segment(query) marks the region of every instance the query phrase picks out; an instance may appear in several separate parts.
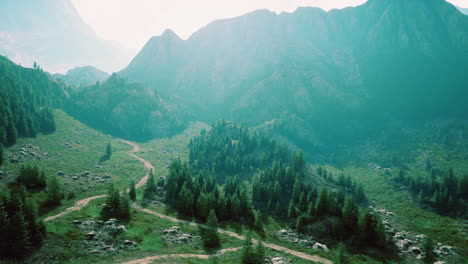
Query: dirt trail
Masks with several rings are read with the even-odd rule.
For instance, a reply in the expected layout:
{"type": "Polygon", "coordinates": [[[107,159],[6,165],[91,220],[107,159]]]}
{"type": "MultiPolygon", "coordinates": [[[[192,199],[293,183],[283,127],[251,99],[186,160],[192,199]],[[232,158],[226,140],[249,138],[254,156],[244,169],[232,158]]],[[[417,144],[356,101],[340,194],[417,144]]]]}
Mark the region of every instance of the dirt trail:
{"type": "Polygon", "coordinates": [[[144,177],[136,184],[136,188],[139,188],[146,184],[150,171],[150,170],[154,170],[154,166],[151,163],[140,157],[133,153],[140,151],[140,146],[135,143],[124,140],[120,140],[123,142],[132,146],[133,146],[133,149],[127,152],[126,153],[131,156],[143,163],[146,169],[148,169],[148,171],[144,177]]]}
{"type": "Polygon", "coordinates": [[[48,217],[43,220],[45,222],[61,217],[75,211],[79,211],[91,201],[97,199],[103,198],[107,196],[108,195],[101,195],[97,196],[91,197],[77,201],[74,206],[70,207],[66,209],[62,212],[58,214],[51,216],[48,217]]]}
{"type": "Polygon", "coordinates": [[[215,256],[219,256],[225,253],[230,252],[234,252],[242,249],[242,247],[237,247],[235,248],[231,248],[219,250],[216,254],[212,255],[202,254],[177,254],[159,255],[147,257],[127,262],[123,262],[122,264],[148,264],[153,262],[154,261],[162,259],[175,258],[191,258],[208,259],[211,257],[215,256]]]}
{"type": "MultiPolygon", "coordinates": [[[[263,242],[263,245],[274,250],[283,252],[297,257],[302,259],[325,264],[332,264],[333,262],[327,259],[318,256],[305,253],[297,251],[281,246],[275,244],[267,243],[263,242]]],[[[164,215],[154,211],[144,208],[143,208],[136,204],[133,204],[133,207],[138,210],[152,215],[178,223],[185,224],[192,226],[198,226],[208,228],[208,226],[188,221],[175,218],[170,216],[164,215]]],[[[218,228],[218,233],[225,234],[244,241],[245,237],[234,232],[218,228]]],[[[253,243],[258,243],[258,240],[252,239],[253,243]]]]}
{"type": "MultiPolygon", "coordinates": [[[[67,208],[62,212],[52,216],[47,217],[43,221],[45,222],[50,221],[55,219],[66,215],[72,212],[81,210],[84,207],[91,201],[97,199],[104,198],[108,195],[105,194],[101,195],[90,197],[77,201],[74,206],[67,208]]],[[[149,171],[140,180],[136,185],[136,188],[140,188],[147,182],[150,170],[154,168],[151,163],[136,155],[133,153],[140,151],[140,146],[134,143],[124,140],[120,140],[125,143],[130,145],[134,148],[132,150],[125,152],[129,155],[135,158],[143,163],[145,167],[149,171]]]]}
{"type": "MultiPolygon", "coordinates": [[[[314,255],[312,255],[294,250],[274,244],[263,242],[264,246],[272,249],[296,256],[296,257],[314,262],[326,264],[333,264],[333,262],[327,259],[314,255]]],[[[148,257],[123,263],[128,264],[146,264],[156,260],[168,258],[193,258],[208,259],[211,255],[199,254],[171,254],[167,255],[161,255],[148,257]]],[[[154,170],[154,166],[144,159],[133,153],[140,151],[139,145],[125,140],[120,140],[134,147],[132,150],[125,152],[129,155],[142,162],[148,171],[144,177],[140,180],[136,186],[136,188],[140,188],[147,182],[150,170],[154,170]]],[[[46,222],[52,220],[70,213],[76,211],[80,210],[92,200],[103,198],[108,195],[102,195],[90,197],[76,202],[74,206],[66,209],[62,212],[56,215],[47,217],[43,220],[46,222]]],[[[208,227],[206,225],[179,219],[169,216],[144,208],[143,208],[136,204],[132,204],[133,207],[138,210],[152,215],[178,223],[185,224],[192,226],[208,227]]],[[[222,229],[218,229],[219,233],[225,234],[244,241],[245,237],[234,232],[222,229]]],[[[229,252],[240,250],[242,248],[231,248],[218,251],[215,255],[220,255],[229,252]]],[[[252,239],[253,243],[258,243],[258,240],[252,239]]]]}

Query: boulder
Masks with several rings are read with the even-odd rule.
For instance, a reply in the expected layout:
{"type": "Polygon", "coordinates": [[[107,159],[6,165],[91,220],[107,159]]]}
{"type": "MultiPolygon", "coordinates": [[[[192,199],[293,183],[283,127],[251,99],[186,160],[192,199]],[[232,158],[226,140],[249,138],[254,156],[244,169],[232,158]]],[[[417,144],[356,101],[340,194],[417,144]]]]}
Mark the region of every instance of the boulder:
{"type": "Polygon", "coordinates": [[[85,235],[87,240],[94,240],[96,237],[96,232],[94,231],[92,231],[90,232],[85,235]]]}
{"type": "Polygon", "coordinates": [[[114,218],[112,218],[108,220],[103,224],[108,225],[113,225],[118,223],[118,220],[114,218]]]}
{"type": "Polygon", "coordinates": [[[422,252],[422,251],[419,247],[413,246],[411,247],[410,247],[409,251],[415,254],[421,254],[422,252]]]}
{"type": "Polygon", "coordinates": [[[313,249],[320,250],[328,251],[329,250],[327,246],[324,244],[322,244],[317,242],[313,245],[313,249]]]}
{"type": "Polygon", "coordinates": [[[401,250],[405,250],[410,247],[410,246],[414,244],[413,241],[412,241],[408,239],[402,239],[404,240],[400,240],[395,243],[397,247],[401,250]]]}
{"type": "Polygon", "coordinates": [[[59,171],[55,174],[58,176],[63,176],[66,174],[64,172],[60,171],[59,171]]]}

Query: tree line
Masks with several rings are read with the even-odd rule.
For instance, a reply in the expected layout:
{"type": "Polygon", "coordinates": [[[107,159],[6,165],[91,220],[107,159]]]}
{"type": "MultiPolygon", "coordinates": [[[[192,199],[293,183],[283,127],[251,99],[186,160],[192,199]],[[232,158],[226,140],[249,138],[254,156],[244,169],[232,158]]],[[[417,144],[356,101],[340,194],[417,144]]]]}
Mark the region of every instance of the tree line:
{"type": "Polygon", "coordinates": [[[432,168],[428,165],[426,165],[427,175],[409,175],[405,170],[401,169],[397,175],[393,177],[394,182],[400,185],[408,187],[409,192],[413,195],[422,206],[431,208],[438,213],[453,216],[459,216],[466,217],[467,204],[468,198],[468,174],[458,178],[451,167],[445,172],[432,168]]]}
{"type": "Polygon", "coordinates": [[[320,167],[314,172],[307,164],[303,152],[293,152],[285,145],[255,131],[250,131],[243,126],[221,120],[210,131],[202,130],[200,136],[193,138],[189,145],[189,162],[183,162],[179,159],[174,159],[169,168],[169,174],[165,181],[165,201],[180,214],[205,221],[212,210],[220,221],[231,220],[240,220],[262,231],[262,215],[270,215],[288,223],[300,232],[320,234],[327,238],[344,241],[352,241],[358,244],[383,248],[388,246],[381,220],[375,212],[359,207],[360,204],[365,205],[366,199],[362,186],[354,183],[349,176],[342,175],[335,177],[325,169],[320,167]]]}
{"type": "Polygon", "coordinates": [[[0,57],[0,144],[6,146],[10,146],[15,144],[18,138],[23,137],[34,137],[40,133],[48,134],[55,131],[55,122],[53,114],[50,108],[60,104],[64,97],[64,91],[62,86],[54,81],[45,73],[40,68],[30,69],[24,68],[16,65],[4,57],[0,57]]]}

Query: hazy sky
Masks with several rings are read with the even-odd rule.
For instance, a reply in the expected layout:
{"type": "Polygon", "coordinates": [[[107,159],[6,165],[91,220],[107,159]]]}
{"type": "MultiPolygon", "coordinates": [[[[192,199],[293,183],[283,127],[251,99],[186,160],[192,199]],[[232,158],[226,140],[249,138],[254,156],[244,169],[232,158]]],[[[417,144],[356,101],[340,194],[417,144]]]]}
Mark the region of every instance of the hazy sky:
{"type": "MultiPolygon", "coordinates": [[[[216,19],[235,17],[257,9],[269,9],[278,13],[283,11],[292,12],[299,6],[317,6],[325,10],[360,5],[367,0],[71,0],[74,4],[84,21],[88,24],[101,36],[106,39],[115,40],[134,51],[138,51],[152,35],[160,35],[166,28],[170,28],[178,34],[181,38],[186,39],[195,31],[216,19]]],[[[468,0],[448,0],[454,4],[463,7],[468,7],[468,0]]]]}

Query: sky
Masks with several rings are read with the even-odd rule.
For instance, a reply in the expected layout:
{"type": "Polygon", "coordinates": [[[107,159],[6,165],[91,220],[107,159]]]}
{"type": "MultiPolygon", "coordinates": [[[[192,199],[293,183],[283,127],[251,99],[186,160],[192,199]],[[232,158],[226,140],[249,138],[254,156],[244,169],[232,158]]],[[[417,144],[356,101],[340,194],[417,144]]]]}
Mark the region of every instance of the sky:
{"type": "MultiPolygon", "coordinates": [[[[193,33],[214,20],[239,16],[258,9],[268,9],[277,13],[284,12],[293,12],[298,6],[312,6],[319,7],[327,11],[334,8],[341,8],[363,4],[367,0],[72,0],[83,20],[95,30],[98,35],[105,39],[118,41],[122,45],[135,52],[141,49],[151,36],[161,35],[164,30],[169,28],[182,38],[186,39],[193,33]]],[[[468,0],[447,0],[455,5],[468,8],[468,0]]]]}

